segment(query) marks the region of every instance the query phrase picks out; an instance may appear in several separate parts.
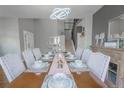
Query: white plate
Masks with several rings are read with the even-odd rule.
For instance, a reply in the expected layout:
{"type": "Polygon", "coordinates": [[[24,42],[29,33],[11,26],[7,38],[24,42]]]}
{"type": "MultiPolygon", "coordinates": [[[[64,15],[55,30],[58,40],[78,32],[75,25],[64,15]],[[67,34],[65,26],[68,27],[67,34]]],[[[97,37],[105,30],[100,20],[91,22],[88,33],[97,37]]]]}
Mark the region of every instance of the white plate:
{"type": "Polygon", "coordinates": [[[53,58],[54,57],[42,57],[42,60],[49,60],[53,58]]]}
{"type": "Polygon", "coordinates": [[[42,63],[44,61],[40,60],[36,60],[38,61],[35,61],[35,63],[42,63]]]}
{"type": "Polygon", "coordinates": [[[67,55],[71,55],[71,52],[67,52],[67,55]]]}
{"type": "Polygon", "coordinates": [[[66,57],[67,60],[76,60],[76,57],[66,57]]]}
{"type": "Polygon", "coordinates": [[[68,52],[63,54],[66,56],[68,56],[72,55],[71,52],[68,52]]]}
{"type": "Polygon", "coordinates": [[[82,60],[75,60],[75,62],[74,63],[78,66],[82,66],[83,65],[82,60]]]}
{"type": "Polygon", "coordinates": [[[54,54],[52,52],[47,52],[49,53],[46,55],[51,56],[54,54]]]}
{"type": "Polygon", "coordinates": [[[87,65],[82,63],[81,65],[78,65],[74,62],[69,64],[71,65],[69,66],[76,68],[87,68],[87,65]]]}
{"type": "Polygon", "coordinates": [[[53,75],[55,76],[50,77],[47,83],[47,87],[50,88],[72,88],[73,87],[73,83],[72,79],[68,77],[64,74],[58,74],[60,73],[53,75]]]}
{"type": "Polygon", "coordinates": [[[31,70],[35,72],[39,72],[40,71],[48,66],[48,63],[36,63],[32,65],[31,66],[31,70]]]}

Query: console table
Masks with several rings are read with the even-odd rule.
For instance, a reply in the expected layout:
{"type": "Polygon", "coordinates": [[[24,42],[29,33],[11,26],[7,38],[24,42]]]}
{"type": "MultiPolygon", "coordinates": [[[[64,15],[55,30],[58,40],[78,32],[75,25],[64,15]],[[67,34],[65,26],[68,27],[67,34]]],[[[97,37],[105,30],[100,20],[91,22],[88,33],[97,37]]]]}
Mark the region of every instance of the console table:
{"type": "Polygon", "coordinates": [[[124,87],[124,49],[120,48],[107,48],[101,47],[91,46],[92,51],[95,52],[102,52],[102,53],[111,57],[111,59],[110,63],[117,65],[117,73],[116,71],[117,75],[115,84],[110,80],[108,74],[109,76],[109,70],[111,69],[108,69],[108,72],[105,83],[110,87],[124,87]]]}

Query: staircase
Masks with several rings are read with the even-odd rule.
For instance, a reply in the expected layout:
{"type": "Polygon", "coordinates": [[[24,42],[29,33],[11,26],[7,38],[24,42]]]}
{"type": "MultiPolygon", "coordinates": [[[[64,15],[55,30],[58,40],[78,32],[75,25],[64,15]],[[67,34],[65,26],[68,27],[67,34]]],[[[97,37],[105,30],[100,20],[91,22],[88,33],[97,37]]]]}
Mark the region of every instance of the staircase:
{"type": "Polygon", "coordinates": [[[70,20],[66,20],[64,23],[64,27],[65,35],[65,46],[66,50],[71,52],[74,53],[74,47],[72,39],[72,34],[73,24],[73,20],[72,19],[68,19],[70,20]]]}
{"type": "Polygon", "coordinates": [[[70,50],[74,52],[77,47],[77,35],[76,26],[78,23],[82,21],[82,19],[69,19],[65,21],[64,24],[65,38],[66,41],[65,42],[67,46],[66,45],[67,48],[66,49],[70,51],[70,50]]]}

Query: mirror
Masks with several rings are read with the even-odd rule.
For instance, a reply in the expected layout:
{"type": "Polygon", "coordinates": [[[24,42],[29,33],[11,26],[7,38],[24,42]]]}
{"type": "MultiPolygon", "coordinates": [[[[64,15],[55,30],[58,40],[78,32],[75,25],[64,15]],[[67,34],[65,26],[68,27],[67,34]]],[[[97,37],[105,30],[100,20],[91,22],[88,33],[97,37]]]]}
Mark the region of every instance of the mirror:
{"type": "Polygon", "coordinates": [[[108,41],[112,42],[116,42],[118,47],[116,48],[124,48],[124,14],[121,15],[110,20],[108,24],[109,27],[108,32],[108,41]]]}

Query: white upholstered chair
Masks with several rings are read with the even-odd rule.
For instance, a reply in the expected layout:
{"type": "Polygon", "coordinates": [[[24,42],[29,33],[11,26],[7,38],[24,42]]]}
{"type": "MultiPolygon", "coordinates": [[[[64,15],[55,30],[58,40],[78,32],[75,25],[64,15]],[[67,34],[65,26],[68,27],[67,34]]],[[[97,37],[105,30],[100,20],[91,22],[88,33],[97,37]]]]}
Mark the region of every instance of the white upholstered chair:
{"type": "Polygon", "coordinates": [[[3,62],[2,57],[0,57],[0,64],[7,78],[10,83],[13,79],[9,71],[6,66],[3,62]]]}
{"type": "Polygon", "coordinates": [[[92,52],[90,49],[84,49],[81,57],[82,62],[87,64],[87,62],[92,52]]]}
{"type": "Polygon", "coordinates": [[[77,59],[81,59],[82,53],[83,53],[83,49],[79,48],[77,48],[75,52],[75,57],[76,55],[77,59]]]}
{"type": "Polygon", "coordinates": [[[0,58],[0,63],[7,78],[9,82],[13,81],[14,79],[18,77],[21,73],[23,73],[26,69],[24,65],[20,55],[16,54],[8,54],[0,58]]]}
{"type": "Polygon", "coordinates": [[[26,50],[22,52],[23,57],[25,61],[25,63],[28,69],[29,67],[30,69],[31,65],[33,65],[35,61],[35,60],[34,56],[32,52],[32,50],[26,50]]]}
{"type": "Polygon", "coordinates": [[[42,56],[42,54],[39,48],[35,48],[31,51],[33,51],[33,54],[36,60],[40,60],[42,56]]]}
{"type": "Polygon", "coordinates": [[[48,67],[46,66],[48,65],[44,65],[48,63],[46,62],[44,63],[40,60],[37,61],[37,59],[36,61],[32,52],[32,50],[25,50],[25,52],[24,50],[22,54],[25,61],[26,65],[28,69],[29,70],[35,72],[42,72],[43,68],[48,67]],[[45,66],[45,67],[44,67],[44,66],[45,66]]]}
{"type": "Polygon", "coordinates": [[[88,61],[87,64],[91,72],[93,73],[100,79],[104,82],[104,80],[105,80],[108,69],[109,64],[110,60],[110,57],[99,52],[95,52],[97,53],[92,53],[91,56],[90,56],[88,61]]]}

